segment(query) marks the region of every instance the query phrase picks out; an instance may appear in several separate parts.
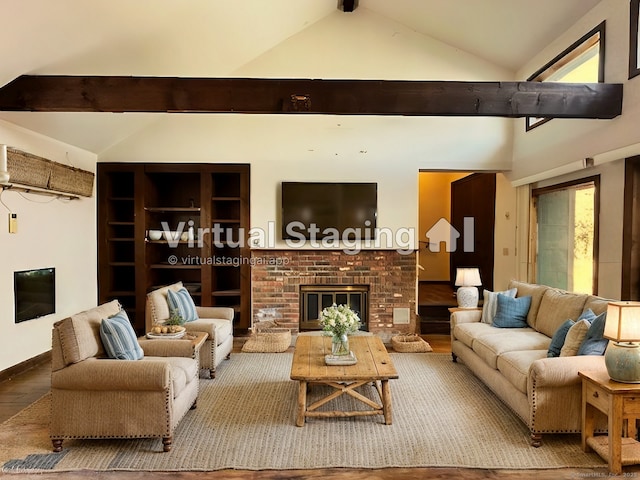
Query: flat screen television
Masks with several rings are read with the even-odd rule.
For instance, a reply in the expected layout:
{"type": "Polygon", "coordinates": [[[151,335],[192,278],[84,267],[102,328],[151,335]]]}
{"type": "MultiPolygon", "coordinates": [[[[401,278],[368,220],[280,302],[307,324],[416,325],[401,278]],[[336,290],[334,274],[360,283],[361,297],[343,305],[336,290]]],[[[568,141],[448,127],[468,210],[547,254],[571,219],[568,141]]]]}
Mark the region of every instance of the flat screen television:
{"type": "Polygon", "coordinates": [[[281,194],[282,208],[282,239],[300,239],[323,238],[330,235],[334,236],[336,230],[342,240],[344,232],[349,240],[356,238],[363,239],[375,239],[375,234],[377,214],[377,183],[339,183],[317,182],[282,182],[281,194]],[[312,232],[313,224],[319,232],[312,232]],[[349,231],[345,233],[345,229],[354,229],[349,231]]]}
{"type": "Polygon", "coordinates": [[[56,308],[55,299],[55,268],[42,268],[44,269],[27,270],[14,272],[15,319],[15,323],[17,323],[54,313],[56,308]]]}

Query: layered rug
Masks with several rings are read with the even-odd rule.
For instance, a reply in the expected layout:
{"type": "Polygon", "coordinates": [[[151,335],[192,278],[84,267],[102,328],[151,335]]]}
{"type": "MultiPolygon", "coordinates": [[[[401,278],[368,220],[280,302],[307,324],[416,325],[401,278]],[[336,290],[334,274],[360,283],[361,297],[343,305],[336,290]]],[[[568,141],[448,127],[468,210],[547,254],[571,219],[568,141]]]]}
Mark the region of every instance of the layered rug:
{"type": "MultiPolygon", "coordinates": [[[[462,364],[452,362],[449,354],[419,353],[391,353],[400,379],[390,381],[393,400],[393,425],[384,425],[382,416],[308,419],[304,427],[296,427],[295,419],[298,383],[289,379],[292,354],[239,353],[220,366],[215,381],[202,379],[197,409],[189,411],[176,430],[172,452],[162,453],[161,439],[133,440],[65,440],[62,453],[52,453],[47,429],[50,401],[48,395],[0,426],[0,463],[4,472],[72,471],[77,470],[208,471],[223,469],[307,469],[341,467],[364,468],[405,467],[457,467],[503,469],[536,469],[570,467],[601,467],[607,464],[595,454],[582,453],[579,435],[546,435],[541,449],[529,446],[529,433],[525,425],[462,364]]],[[[359,408],[344,394],[327,407],[332,410],[338,408],[359,408]]],[[[371,386],[364,386],[360,392],[377,400],[377,391],[371,386]]],[[[313,386],[309,398],[323,394],[320,386],[313,386]]]]}

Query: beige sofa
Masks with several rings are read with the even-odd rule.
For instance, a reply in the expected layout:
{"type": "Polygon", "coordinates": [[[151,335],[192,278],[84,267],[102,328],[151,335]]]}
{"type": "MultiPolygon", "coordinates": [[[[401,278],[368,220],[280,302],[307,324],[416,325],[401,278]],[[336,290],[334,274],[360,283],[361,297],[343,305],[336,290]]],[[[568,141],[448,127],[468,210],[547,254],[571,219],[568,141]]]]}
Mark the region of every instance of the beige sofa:
{"type": "Polygon", "coordinates": [[[547,353],[551,340],[558,327],[568,319],[576,320],[584,310],[589,308],[597,315],[607,310],[607,300],[594,296],[566,292],[545,286],[512,281],[508,289],[517,288],[517,297],[531,296],[531,303],[527,317],[528,328],[497,328],[481,321],[482,310],[455,311],[451,316],[451,348],[454,361],[460,360],[516,413],[530,429],[532,446],[540,446],[543,433],[577,433],[581,431],[581,380],[577,373],[581,370],[606,370],[603,356],[570,356],[547,358],[547,353]]]}
{"type": "Polygon", "coordinates": [[[102,320],[121,311],[119,302],[113,301],[57,322],[52,328],[52,358],[50,435],[54,451],[61,451],[63,439],[116,438],[143,438],[162,437],[164,452],[171,449],[173,431],[190,408],[195,407],[198,393],[198,360],[191,357],[193,353],[189,342],[175,342],[172,349],[169,341],[143,342],[144,358],[140,360],[119,360],[107,358],[100,336],[100,324],[102,320]]]}
{"type": "MultiPolygon", "coordinates": [[[[208,334],[208,338],[200,350],[200,367],[208,370],[210,378],[215,378],[215,370],[222,360],[229,358],[233,348],[233,327],[234,309],[229,307],[203,307],[197,306],[196,309],[199,319],[183,324],[188,332],[204,332],[208,334]]],[[[184,287],[181,281],[148,293],[145,310],[145,319],[147,331],[155,324],[162,324],[169,319],[170,311],[167,301],[167,291],[171,289],[177,291],[184,287]]]]}

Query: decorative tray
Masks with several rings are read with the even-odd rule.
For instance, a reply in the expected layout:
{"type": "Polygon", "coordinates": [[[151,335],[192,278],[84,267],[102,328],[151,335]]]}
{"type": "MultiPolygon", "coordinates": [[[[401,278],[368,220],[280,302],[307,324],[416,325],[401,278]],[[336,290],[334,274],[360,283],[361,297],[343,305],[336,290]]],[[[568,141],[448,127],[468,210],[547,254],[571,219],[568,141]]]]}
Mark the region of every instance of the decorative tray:
{"type": "Polygon", "coordinates": [[[338,356],[334,355],[325,355],[325,364],[333,366],[345,366],[357,364],[357,360],[355,355],[352,350],[349,355],[342,355],[338,356]]]}
{"type": "Polygon", "coordinates": [[[178,339],[183,337],[186,333],[186,329],[184,327],[180,327],[181,329],[180,331],[172,333],[157,333],[149,332],[146,334],[146,338],[151,339],[178,339]]]}

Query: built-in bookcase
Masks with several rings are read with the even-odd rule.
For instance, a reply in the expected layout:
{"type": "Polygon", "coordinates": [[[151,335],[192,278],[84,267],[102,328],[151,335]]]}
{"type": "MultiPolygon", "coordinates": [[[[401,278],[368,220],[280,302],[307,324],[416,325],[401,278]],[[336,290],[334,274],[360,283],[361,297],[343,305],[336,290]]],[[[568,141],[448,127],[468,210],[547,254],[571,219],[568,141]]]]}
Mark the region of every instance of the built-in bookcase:
{"type": "Polygon", "coordinates": [[[143,334],[150,326],[145,324],[144,308],[147,292],[181,280],[197,304],[205,306],[231,306],[236,312],[234,327],[240,333],[250,327],[250,271],[247,238],[249,227],[249,166],[233,164],[143,164],[103,163],[98,165],[98,220],[99,298],[101,303],[117,298],[126,309],[138,333],[143,334]],[[162,238],[150,235],[149,231],[163,231],[162,238]],[[177,234],[165,236],[166,229],[177,234]]]}

